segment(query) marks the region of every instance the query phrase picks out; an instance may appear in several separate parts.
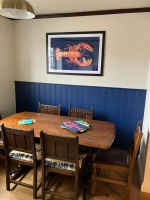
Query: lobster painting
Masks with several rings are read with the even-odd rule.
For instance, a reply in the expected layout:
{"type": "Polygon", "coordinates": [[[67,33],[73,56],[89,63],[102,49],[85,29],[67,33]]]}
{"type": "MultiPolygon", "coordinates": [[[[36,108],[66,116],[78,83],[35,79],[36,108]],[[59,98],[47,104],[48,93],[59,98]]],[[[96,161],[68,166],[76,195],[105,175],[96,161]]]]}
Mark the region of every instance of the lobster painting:
{"type": "Polygon", "coordinates": [[[89,44],[85,43],[81,42],[83,43],[81,43],[74,45],[67,45],[67,47],[63,50],[65,51],[61,51],[60,48],[57,47],[55,51],[55,57],[57,61],[59,61],[61,57],[67,58],[69,58],[65,60],[68,65],[72,65],[73,64],[77,65],[81,67],[87,67],[91,65],[93,60],[91,59],[93,58],[89,58],[87,59],[86,53],[89,52],[93,52],[93,49],[89,44]]]}

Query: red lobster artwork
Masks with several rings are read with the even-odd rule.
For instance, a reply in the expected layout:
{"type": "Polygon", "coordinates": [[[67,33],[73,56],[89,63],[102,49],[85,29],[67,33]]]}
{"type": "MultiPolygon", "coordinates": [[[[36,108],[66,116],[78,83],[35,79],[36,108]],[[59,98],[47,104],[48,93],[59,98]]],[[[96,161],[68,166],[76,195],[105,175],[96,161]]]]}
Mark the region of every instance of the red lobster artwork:
{"type": "Polygon", "coordinates": [[[75,64],[82,67],[87,67],[92,64],[92,59],[90,58],[91,59],[87,59],[83,56],[85,56],[85,50],[92,52],[93,52],[93,49],[89,44],[85,43],[80,43],[78,44],[73,46],[69,45],[67,45],[68,47],[63,50],[69,50],[67,51],[61,51],[60,48],[56,48],[55,52],[55,56],[57,61],[61,58],[59,57],[65,57],[69,59],[66,59],[66,62],[69,64],[75,64]]]}

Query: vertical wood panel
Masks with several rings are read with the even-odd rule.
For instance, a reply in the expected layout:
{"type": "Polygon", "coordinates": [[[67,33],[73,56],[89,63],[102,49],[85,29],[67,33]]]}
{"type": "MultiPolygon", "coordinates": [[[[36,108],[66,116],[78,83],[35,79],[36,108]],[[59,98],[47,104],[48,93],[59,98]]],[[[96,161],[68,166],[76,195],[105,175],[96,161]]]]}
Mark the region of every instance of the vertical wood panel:
{"type": "Polygon", "coordinates": [[[143,120],[140,118],[138,118],[139,115],[139,117],[143,115],[143,109],[141,105],[144,104],[145,104],[145,96],[141,90],[139,90],[136,92],[136,96],[135,107],[136,108],[134,114],[135,112],[134,117],[134,121],[139,120],[143,120]]]}
{"type": "Polygon", "coordinates": [[[95,109],[95,101],[96,91],[96,87],[91,88],[93,87],[89,87],[89,94],[90,98],[89,96],[89,102],[88,109],[92,108],[95,109]]]}
{"type": "Polygon", "coordinates": [[[71,94],[72,96],[72,105],[70,106],[74,107],[78,107],[78,86],[76,87],[77,86],[72,86],[71,94]]]}
{"type": "Polygon", "coordinates": [[[39,84],[39,100],[42,104],[43,103],[45,99],[44,100],[45,94],[45,85],[46,84],[43,83],[39,84]]]}
{"type": "MultiPolygon", "coordinates": [[[[30,83],[29,92],[30,96],[29,100],[29,104],[30,108],[29,108],[31,112],[32,112],[36,111],[34,110],[35,104],[35,90],[34,83],[30,83]]],[[[27,98],[26,96],[25,98],[27,98]]],[[[25,93],[25,95],[26,95],[26,94],[25,93]]]]}
{"type": "Polygon", "coordinates": [[[116,94],[116,89],[111,89],[109,90],[108,99],[108,103],[107,112],[107,116],[109,119],[109,121],[113,121],[115,117],[115,112],[116,106],[115,108],[116,94]]]}
{"type": "MultiPolygon", "coordinates": [[[[130,126],[130,133],[128,137],[128,138],[131,142],[132,137],[134,133],[135,127],[136,126],[135,123],[134,119],[135,113],[135,109],[136,109],[135,105],[136,99],[136,94],[137,90],[129,90],[129,96],[128,101],[129,101],[128,105],[128,109],[127,124],[129,128],[130,126]]],[[[135,120],[138,121],[138,120],[139,119],[135,120]]]]}
{"type": "Polygon", "coordinates": [[[83,87],[79,86],[78,85],[77,92],[77,107],[81,108],[79,107],[83,108],[84,95],[83,92],[84,91],[83,87]]]}
{"type": "Polygon", "coordinates": [[[21,83],[16,85],[17,89],[16,87],[16,93],[15,91],[16,95],[16,110],[22,110],[23,107],[24,111],[29,110],[30,108],[30,93],[29,91],[30,83],[22,82],[21,83]]]}
{"type": "Polygon", "coordinates": [[[45,99],[44,104],[50,104],[51,97],[50,94],[50,86],[52,85],[48,84],[45,84],[44,95],[45,98],[43,99],[45,99]]]}
{"type": "Polygon", "coordinates": [[[39,83],[35,83],[34,88],[35,86],[35,98],[34,107],[34,111],[37,111],[38,109],[38,103],[40,99],[40,84],[39,83]]]}
{"type": "Polygon", "coordinates": [[[50,91],[50,95],[51,99],[50,103],[51,105],[55,105],[56,99],[56,88],[54,84],[51,84],[51,85],[50,89],[51,87],[50,91]]]}
{"type": "Polygon", "coordinates": [[[55,99],[55,105],[57,105],[61,104],[61,86],[57,84],[55,88],[56,92],[55,90],[55,96],[56,94],[55,99]]]}
{"type": "Polygon", "coordinates": [[[109,98],[108,100],[109,96],[109,88],[102,88],[102,93],[101,102],[102,100],[101,105],[101,111],[103,116],[102,120],[106,120],[107,122],[108,112],[108,102],[109,98]]]}
{"type": "Polygon", "coordinates": [[[16,96],[16,106],[17,112],[26,111],[32,111],[37,112],[38,102],[39,101],[45,104],[51,104],[56,105],[61,104],[62,108],[61,115],[68,115],[68,106],[78,107],[90,109],[90,108],[94,108],[94,119],[100,120],[104,120],[109,121],[114,123],[116,127],[116,137],[113,146],[125,149],[127,149],[130,144],[138,120],[143,120],[145,102],[146,94],[146,90],[130,89],[119,88],[99,87],[85,86],[65,85],[57,84],[41,83],[19,82],[15,82],[16,96]]]}
{"type": "Polygon", "coordinates": [[[102,119],[103,118],[102,113],[102,101],[101,100],[103,92],[103,89],[101,88],[96,87],[96,93],[94,99],[95,97],[95,101],[94,114],[95,119],[102,119]]]}
{"type": "Polygon", "coordinates": [[[125,89],[124,88],[122,95],[123,93],[122,97],[122,101],[121,112],[121,119],[123,119],[122,126],[122,131],[123,129],[121,136],[121,138],[124,142],[125,140],[126,145],[129,145],[129,137],[127,136],[128,128],[127,119],[128,109],[128,105],[129,101],[128,100],[129,94],[129,90],[125,89]]]}
{"type": "Polygon", "coordinates": [[[89,107],[89,102],[90,96],[89,87],[85,86],[84,89],[84,95],[83,108],[88,109],[89,107]]]}
{"type": "Polygon", "coordinates": [[[67,109],[68,111],[67,102],[67,86],[65,85],[61,85],[61,99],[62,111],[63,115],[67,115],[67,109]]]}
{"type": "Polygon", "coordinates": [[[67,106],[71,106],[72,104],[72,87],[73,86],[69,85],[67,87],[67,106]]]}

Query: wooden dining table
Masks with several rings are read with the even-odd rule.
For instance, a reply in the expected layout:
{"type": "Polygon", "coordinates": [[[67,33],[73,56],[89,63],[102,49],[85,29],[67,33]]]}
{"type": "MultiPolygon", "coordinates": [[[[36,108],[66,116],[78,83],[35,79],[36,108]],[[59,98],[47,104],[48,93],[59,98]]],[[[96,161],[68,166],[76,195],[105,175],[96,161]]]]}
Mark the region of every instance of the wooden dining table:
{"type": "Polygon", "coordinates": [[[86,132],[79,133],[75,133],[60,126],[61,123],[66,122],[72,120],[79,120],[79,119],[66,116],[61,116],[45,114],[41,113],[29,112],[21,112],[12,115],[8,117],[1,120],[0,119],[0,124],[3,124],[8,127],[24,130],[27,130],[34,129],[34,134],[36,138],[40,138],[40,131],[42,130],[45,132],[50,134],[61,135],[65,136],[70,137],[74,135],[78,135],[79,137],[79,145],[96,148],[107,149],[111,146],[114,140],[115,136],[115,126],[113,123],[104,121],[94,120],[86,121],[90,124],[90,128],[85,131],[86,132]],[[18,125],[18,122],[23,119],[35,119],[36,121],[35,123],[27,125],[18,125]]]}

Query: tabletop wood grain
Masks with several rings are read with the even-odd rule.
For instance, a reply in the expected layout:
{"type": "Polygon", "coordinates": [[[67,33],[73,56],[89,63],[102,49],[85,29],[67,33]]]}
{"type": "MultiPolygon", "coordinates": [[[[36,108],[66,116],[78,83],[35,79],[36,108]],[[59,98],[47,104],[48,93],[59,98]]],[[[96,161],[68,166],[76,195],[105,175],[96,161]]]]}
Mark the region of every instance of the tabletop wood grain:
{"type": "Polygon", "coordinates": [[[64,122],[71,120],[78,120],[80,119],[63,116],[59,116],[46,114],[30,112],[22,112],[10,116],[0,121],[0,124],[4,124],[6,126],[19,129],[25,130],[34,129],[34,131],[35,137],[39,138],[40,136],[40,131],[42,130],[45,132],[52,134],[59,135],[63,135],[69,137],[73,135],[78,135],[79,137],[79,144],[84,146],[98,148],[105,149],[109,148],[112,144],[114,140],[115,136],[115,127],[113,123],[104,121],[92,120],[91,120],[87,122],[91,124],[91,128],[82,133],[75,133],[69,130],[65,129],[60,126],[61,123],[64,122]],[[25,118],[36,119],[36,123],[28,125],[18,125],[18,121],[25,118]]]}

